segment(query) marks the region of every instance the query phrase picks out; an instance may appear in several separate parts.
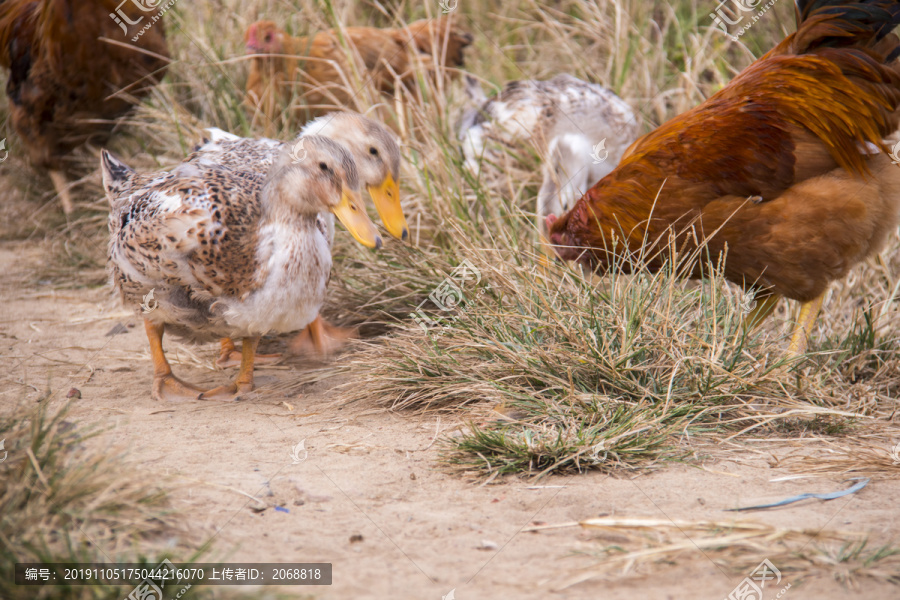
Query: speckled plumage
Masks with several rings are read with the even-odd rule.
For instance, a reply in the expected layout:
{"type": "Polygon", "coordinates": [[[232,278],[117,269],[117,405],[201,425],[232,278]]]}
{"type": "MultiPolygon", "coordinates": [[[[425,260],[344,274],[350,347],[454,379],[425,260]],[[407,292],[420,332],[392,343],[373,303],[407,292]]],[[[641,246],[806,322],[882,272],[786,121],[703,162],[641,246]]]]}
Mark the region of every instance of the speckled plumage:
{"type": "MultiPolygon", "coordinates": [[[[266,138],[241,138],[217,128],[209,128],[205,139],[183,162],[200,165],[217,165],[231,169],[248,169],[266,176],[280,152],[291,152],[292,146],[304,135],[303,131],[295,141],[290,143],[266,138]]],[[[333,246],[335,232],[334,217],[331,213],[322,213],[317,220],[317,226],[327,237],[329,248],[333,246]]]]}
{"type": "Polygon", "coordinates": [[[279,153],[289,146],[286,142],[266,138],[252,139],[239,137],[216,128],[206,129],[208,135],[201,144],[191,154],[186,157],[184,162],[195,164],[215,164],[229,169],[246,170],[252,170],[265,175],[274,162],[279,153]]]}
{"type": "MultiPolygon", "coordinates": [[[[305,150],[299,145],[303,138],[312,135],[320,135],[337,141],[346,147],[355,159],[362,186],[367,189],[379,186],[387,175],[399,181],[400,159],[399,145],[391,132],[381,124],[358,113],[346,111],[324,115],[307,123],[293,141],[285,142],[264,138],[252,139],[239,137],[216,128],[207,129],[207,135],[202,144],[197,146],[184,162],[199,165],[218,165],[231,169],[248,169],[263,174],[268,172],[279,153],[289,151],[301,156],[305,150]],[[370,151],[371,146],[379,150],[373,155],[370,151]]],[[[328,212],[320,216],[320,225],[327,228],[330,244],[334,236],[334,216],[328,212]]]]}
{"type": "Polygon", "coordinates": [[[194,153],[173,171],[150,176],[140,175],[104,153],[104,183],[112,208],[109,219],[110,239],[108,251],[110,278],[126,305],[137,309],[152,288],[158,307],[143,316],[153,324],[165,324],[167,331],[198,343],[226,337],[250,337],[272,332],[287,332],[304,328],[317,314],[324,299],[331,268],[330,246],[323,230],[317,225],[317,213],[327,208],[327,202],[317,204],[314,213],[293,197],[296,188],[305,184],[304,198],[340,197],[343,179],[336,173],[319,172],[316,162],[324,155],[343,166],[351,188],[359,187],[354,163],[344,147],[319,136],[309,139],[310,161],[295,165],[284,149],[255,159],[238,151],[227,154],[220,164],[196,158],[194,153]],[[299,177],[288,190],[280,187],[287,177],[299,177]],[[257,167],[265,161],[270,166],[267,172],[240,167],[257,167]],[[242,156],[248,157],[244,165],[238,165],[242,156]]]}
{"type": "Polygon", "coordinates": [[[477,174],[483,161],[492,162],[492,146],[511,146],[527,143],[536,148],[545,161],[542,168],[543,182],[539,192],[537,209],[539,226],[543,227],[544,217],[549,214],[560,214],[572,206],[590,187],[614,168],[630,144],[637,138],[640,124],[630,107],[613,92],[601,86],[583,81],[566,73],[545,81],[527,80],[509,82],[495,98],[487,99],[475,80],[467,79],[467,87],[470,97],[478,106],[465,112],[459,127],[459,136],[468,168],[477,174]],[[606,140],[601,151],[603,161],[596,161],[591,154],[602,140],[606,140]]]}
{"type": "Polygon", "coordinates": [[[302,128],[300,133],[291,143],[265,138],[241,138],[217,128],[206,129],[207,135],[202,144],[197,146],[184,162],[196,164],[214,164],[233,169],[248,169],[266,173],[273,163],[278,153],[291,148],[305,136],[319,135],[333,139],[346,146],[355,157],[362,185],[374,185],[380,182],[386,172],[390,172],[395,179],[399,179],[400,153],[396,139],[384,126],[360,114],[347,111],[325,115],[311,121],[302,128]],[[386,157],[381,157],[369,155],[367,146],[375,141],[386,157]]]}

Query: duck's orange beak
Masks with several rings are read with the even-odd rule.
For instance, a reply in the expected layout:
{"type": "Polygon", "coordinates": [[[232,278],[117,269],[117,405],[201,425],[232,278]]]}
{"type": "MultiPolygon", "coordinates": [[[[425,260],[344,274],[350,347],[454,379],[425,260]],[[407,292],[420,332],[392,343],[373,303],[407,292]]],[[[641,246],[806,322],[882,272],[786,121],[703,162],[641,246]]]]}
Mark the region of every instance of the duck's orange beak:
{"type": "Polygon", "coordinates": [[[341,202],[335,207],[331,211],[341,222],[359,243],[370,248],[381,249],[382,241],[374,225],[366,213],[365,208],[358,193],[344,188],[342,192],[341,202]]]}
{"type": "Polygon", "coordinates": [[[366,187],[369,193],[385,227],[393,237],[405,241],[408,237],[408,226],[400,202],[399,185],[389,172],[380,185],[366,187]]]}

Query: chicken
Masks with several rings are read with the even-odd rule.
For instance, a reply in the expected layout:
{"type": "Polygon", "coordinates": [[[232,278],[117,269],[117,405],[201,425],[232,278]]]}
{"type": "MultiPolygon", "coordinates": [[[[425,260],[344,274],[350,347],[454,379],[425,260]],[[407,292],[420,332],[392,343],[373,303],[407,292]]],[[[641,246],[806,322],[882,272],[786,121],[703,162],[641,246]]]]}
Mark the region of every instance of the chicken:
{"type": "Polygon", "coordinates": [[[466,111],[460,123],[459,134],[467,167],[474,173],[479,173],[484,159],[489,159],[491,145],[507,146],[525,142],[530,143],[544,160],[542,167],[542,181],[537,200],[537,226],[542,240],[546,240],[546,217],[551,214],[558,216],[570,208],[592,186],[615,167],[628,146],[634,142],[639,131],[639,122],[628,104],[609,89],[563,74],[546,81],[529,80],[508,82],[496,98],[488,99],[474,78],[466,76],[466,87],[469,97],[477,106],[466,111]]]}
{"type": "MultiPolygon", "coordinates": [[[[703,255],[724,263],[724,277],[755,293],[758,303],[745,322],[752,326],[771,313],[781,296],[801,302],[801,309],[788,352],[792,357],[806,352],[809,334],[830,283],[844,277],[850,268],[881,248],[888,235],[896,229],[900,199],[900,170],[888,157],[883,138],[897,129],[900,101],[900,40],[892,32],[900,20],[900,2],[885,0],[838,2],[831,0],[800,0],[797,4],[797,30],[705,102],[639,139],[628,151],[618,167],[599,182],[561,218],[548,217],[551,242],[564,260],[579,260],[597,269],[609,268],[617,251],[624,266],[642,253],[650,269],[658,269],[673,246],[684,254],[705,244],[703,255]],[[669,232],[675,234],[675,244],[669,244],[669,232]]],[[[692,277],[702,277],[701,265],[696,265],[692,277]]]]}
{"type": "Polygon", "coordinates": [[[142,309],[154,365],[153,398],[165,400],[206,399],[232,399],[253,389],[253,368],[259,336],[303,329],[315,319],[324,301],[332,263],[330,240],[319,213],[334,213],[359,243],[376,249],[382,243],[359,198],[359,180],[355,162],[346,147],[320,135],[304,137],[305,160],[297,161],[289,148],[281,149],[267,173],[186,161],[170,172],[140,175],[105,151],[102,155],[103,184],[110,202],[108,262],[112,281],[127,305],[142,309]],[[166,330],[197,343],[225,337],[243,337],[241,370],[234,382],[206,392],[175,377],[163,353],[162,340],[166,330]]]}
{"type": "Polygon", "coordinates": [[[135,3],[112,0],[3,0],[0,4],[0,64],[10,71],[7,83],[12,125],[35,167],[48,171],[67,215],[74,209],[65,175],[67,153],[89,141],[103,144],[120,118],[163,77],[168,63],[168,52],[163,22],[152,20],[159,14],[135,3]]]}
{"type": "Polygon", "coordinates": [[[348,46],[358,55],[366,71],[359,73],[360,82],[354,77],[355,67],[349,62],[341,36],[335,29],[321,32],[311,37],[293,38],[271,21],[262,21],[252,24],[247,30],[245,39],[248,52],[257,56],[253,58],[247,84],[247,105],[273,122],[283,108],[293,104],[304,117],[314,117],[347,105],[358,92],[357,86],[361,82],[370,82],[375,89],[388,94],[393,93],[396,79],[412,90],[415,82],[415,69],[419,63],[433,73],[435,61],[444,67],[461,67],[464,62],[464,49],[474,41],[472,35],[460,28],[447,16],[439,19],[416,21],[403,28],[383,29],[368,27],[349,27],[342,30],[348,46]]]}

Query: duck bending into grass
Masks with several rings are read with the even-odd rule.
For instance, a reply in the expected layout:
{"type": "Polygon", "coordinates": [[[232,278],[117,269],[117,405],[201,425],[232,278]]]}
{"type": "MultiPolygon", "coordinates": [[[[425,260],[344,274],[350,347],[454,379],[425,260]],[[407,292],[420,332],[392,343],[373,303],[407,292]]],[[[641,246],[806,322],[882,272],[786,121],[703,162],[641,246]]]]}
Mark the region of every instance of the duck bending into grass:
{"type": "Polygon", "coordinates": [[[630,106],[612,91],[600,85],[581,80],[568,74],[560,74],[549,80],[525,80],[508,82],[497,96],[488,99],[477,80],[466,76],[466,91],[470,101],[469,109],[465,110],[458,130],[466,166],[476,176],[482,172],[483,162],[490,163],[497,157],[496,150],[526,142],[532,145],[543,159],[542,170],[543,180],[537,196],[537,228],[547,256],[554,256],[553,250],[546,246],[547,235],[546,216],[551,215],[561,216],[596,183],[614,169],[629,146],[637,139],[640,123],[630,106]]]}
{"type": "Polygon", "coordinates": [[[360,244],[378,249],[382,242],[359,197],[357,168],[351,154],[341,144],[321,136],[309,136],[304,140],[305,159],[297,162],[288,149],[280,151],[265,174],[232,166],[184,162],[172,171],[151,175],[139,174],[104,150],[101,161],[104,188],[110,202],[108,262],[112,282],[127,305],[137,307],[151,291],[157,303],[144,317],[154,367],[153,396],[157,400],[232,399],[252,390],[255,353],[261,335],[301,330],[315,319],[324,301],[332,263],[330,242],[319,213],[334,213],[360,244]],[[175,377],[161,345],[167,331],[199,344],[222,338],[243,338],[241,368],[234,382],[206,391],[175,377]]]}
{"type": "MultiPolygon", "coordinates": [[[[358,113],[350,112],[334,112],[320,117],[308,123],[293,142],[284,142],[268,139],[254,139],[242,138],[216,128],[208,129],[209,136],[198,149],[185,160],[190,163],[249,169],[263,174],[267,173],[278,154],[287,151],[297,159],[304,157],[306,138],[312,135],[321,135],[341,143],[350,151],[356,161],[362,186],[368,193],[387,231],[398,240],[407,240],[409,235],[407,223],[401,207],[399,189],[400,148],[394,135],[383,125],[358,113]]],[[[328,355],[342,345],[346,340],[356,336],[356,330],[334,327],[318,316],[290,343],[291,351],[297,354],[311,352],[321,355],[328,355]]],[[[216,365],[222,367],[235,366],[241,362],[242,356],[230,338],[221,340],[221,353],[216,365]]],[[[334,232],[333,216],[327,212],[323,217],[331,246],[334,232]]],[[[269,362],[280,359],[280,355],[257,355],[258,362],[269,362]]]]}

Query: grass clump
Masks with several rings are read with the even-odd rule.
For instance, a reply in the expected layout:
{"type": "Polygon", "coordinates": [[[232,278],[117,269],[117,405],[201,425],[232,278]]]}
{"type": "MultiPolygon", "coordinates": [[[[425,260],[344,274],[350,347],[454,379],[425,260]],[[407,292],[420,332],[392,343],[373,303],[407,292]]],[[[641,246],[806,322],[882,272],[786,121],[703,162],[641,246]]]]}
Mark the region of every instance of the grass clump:
{"type": "MultiPolygon", "coordinates": [[[[33,409],[20,405],[4,411],[0,418],[0,439],[5,441],[6,458],[0,465],[0,598],[7,600],[122,600],[135,586],[99,584],[90,585],[16,586],[14,574],[16,563],[129,563],[155,567],[167,558],[176,563],[198,561],[205,550],[178,558],[172,547],[194,545],[195,540],[172,509],[168,496],[160,482],[150,481],[146,472],[127,466],[121,457],[87,450],[85,442],[99,432],[79,427],[67,420],[68,405],[56,410],[50,409],[46,401],[33,409]]],[[[193,586],[187,598],[234,598],[247,597],[235,591],[193,586]]],[[[254,598],[274,599],[283,597],[264,592],[253,594],[254,598]]]]}
{"type": "Polygon", "coordinates": [[[118,458],[85,451],[84,442],[97,432],[80,429],[66,419],[67,408],[52,412],[44,403],[33,410],[20,406],[3,414],[0,437],[5,439],[8,457],[0,467],[0,596],[11,600],[40,598],[93,599],[120,597],[122,590],[117,586],[21,587],[14,584],[14,563],[111,562],[137,562],[158,565],[154,557],[132,554],[132,544],[138,540],[158,539],[178,533],[179,528],[165,493],[141,474],[125,467],[118,458]]]}

